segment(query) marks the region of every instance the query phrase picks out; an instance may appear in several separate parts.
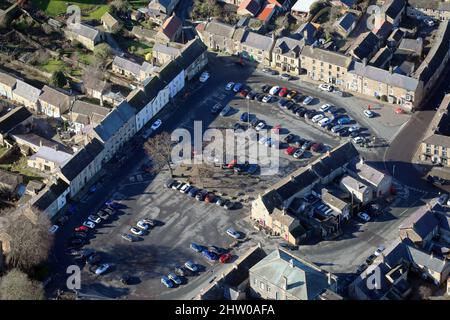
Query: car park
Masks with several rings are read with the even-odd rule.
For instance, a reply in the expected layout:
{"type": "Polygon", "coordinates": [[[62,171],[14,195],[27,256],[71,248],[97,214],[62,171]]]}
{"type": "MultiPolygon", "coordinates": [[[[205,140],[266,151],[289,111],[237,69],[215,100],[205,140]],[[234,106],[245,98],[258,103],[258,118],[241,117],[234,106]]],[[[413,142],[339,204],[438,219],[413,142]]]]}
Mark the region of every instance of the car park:
{"type": "Polygon", "coordinates": [[[230,82],[226,85],[225,89],[228,91],[232,90],[235,85],[235,84],[234,82],[230,82]]]}

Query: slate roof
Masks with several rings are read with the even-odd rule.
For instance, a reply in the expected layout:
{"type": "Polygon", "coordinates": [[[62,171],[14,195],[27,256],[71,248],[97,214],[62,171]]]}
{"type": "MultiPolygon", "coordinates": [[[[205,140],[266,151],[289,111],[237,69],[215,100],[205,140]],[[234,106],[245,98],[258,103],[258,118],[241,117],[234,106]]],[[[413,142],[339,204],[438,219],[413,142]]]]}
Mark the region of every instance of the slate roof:
{"type": "Polygon", "coordinates": [[[33,204],[33,206],[40,210],[44,211],[66,191],[69,187],[69,186],[64,180],[60,179],[58,179],[56,183],[48,187],[39,197],[33,204]]]}
{"type": "Polygon", "coordinates": [[[288,52],[293,51],[297,53],[300,53],[301,49],[303,46],[303,42],[300,40],[295,39],[287,37],[282,37],[278,39],[277,38],[274,49],[276,48],[280,48],[281,49],[281,53],[284,54],[288,52]]]}
{"type": "Polygon", "coordinates": [[[424,238],[430,233],[439,225],[439,221],[436,218],[431,210],[435,209],[437,206],[437,202],[431,202],[431,209],[426,205],[420,207],[411,215],[406,219],[403,222],[399,227],[399,229],[413,229],[420,237],[424,238]]]}
{"type": "Polygon", "coordinates": [[[152,51],[155,52],[160,52],[171,56],[174,58],[180,54],[181,52],[181,48],[177,48],[169,45],[170,44],[162,44],[158,42],[156,42],[153,47],[152,51]]]}
{"type": "Polygon", "coordinates": [[[137,114],[140,110],[141,110],[147,105],[149,101],[144,91],[138,89],[133,91],[128,95],[127,100],[130,105],[135,109],[137,114]]]}
{"type": "Polygon", "coordinates": [[[336,24],[344,30],[345,30],[346,33],[349,33],[352,26],[357,20],[357,19],[356,15],[350,12],[340,18],[336,23],[336,24]]]}
{"type": "Polygon", "coordinates": [[[156,98],[159,92],[164,89],[165,85],[158,77],[151,77],[153,78],[149,78],[145,81],[143,90],[145,93],[147,99],[147,103],[156,98]]]}
{"type": "Polygon", "coordinates": [[[207,23],[205,27],[205,31],[209,33],[231,39],[235,30],[235,27],[227,24],[216,21],[212,21],[212,22],[207,23]]]}
{"type": "Polygon", "coordinates": [[[315,300],[319,294],[329,287],[327,274],[318,267],[311,263],[296,257],[278,248],[252,267],[249,272],[258,276],[264,279],[269,283],[279,288],[284,288],[284,279],[286,276],[288,285],[286,292],[301,300],[315,300]]]}
{"type": "Polygon", "coordinates": [[[134,109],[125,101],[123,101],[106,116],[94,129],[94,130],[102,141],[105,142],[115,135],[119,130],[122,127],[135,115],[134,109]]]}
{"type": "Polygon", "coordinates": [[[88,143],[85,147],[80,150],[61,168],[61,172],[69,181],[73,181],[85,168],[89,166],[89,165],[104,149],[103,145],[98,139],[94,138],[93,140],[88,143]]]}
{"type": "Polygon", "coordinates": [[[395,19],[406,5],[406,1],[404,0],[388,0],[383,3],[383,4],[381,8],[382,12],[384,12],[387,16],[393,18],[391,19],[395,19]]]}
{"type": "Polygon", "coordinates": [[[246,10],[251,14],[254,16],[257,14],[260,9],[260,3],[256,0],[243,0],[238,8],[238,12],[240,10],[246,10]]]}
{"type": "Polygon", "coordinates": [[[311,46],[304,46],[301,55],[308,57],[334,65],[342,67],[347,67],[351,60],[350,58],[343,54],[326,50],[319,48],[314,48],[311,46]]]}
{"type": "Polygon", "coordinates": [[[386,176],[386,174],[378,170],[364,162],[358,161],[352,161],[347,165],[347,169],[354,172],[355,173],[361,178],[366,181],[367,181],[376,186],[380,186],[379,185],[383,180],[386,176]]]}
{"type": "Polygon", "coordinates": [[[428,253],[416,248],[412,246],[407,246],[408,253],[410,260],[419,265],[424,266],[428,269],[436,272],[441,273],[446,269],[447,269],[450,262],[444,258],[441,258],[435,255],[432,255],[428,253]]]}
{"type": "Polygon", "coordinates": [[[75,24],[69,24],[68,26],[69,30],[85,38],[87,38],[93,41],[97,36],[99,34],[99,30],[91,26],[86,25],[82,23],[77,23],[75,24]]]}
{"type": "Polygon", "coordinates": [[[34,87],[20,80],[17,80],[15,89],[13,90],[13,94],[23,98],[31,102],[36,103],[38,100],[41,93],[41,90],[34,87]]]}
{"type": "Polygon", "coordinates": [[[0,83],[8,87],[13,88],[16,83],[17,79],[14,77],[6,73],[0,72],[0,83]]]}
{"type": "Polygon", "coordinates": [[[120,23],[120,22],[117,17],[108,12],[107,12],[101,17],[101,21],[106,24],[109,28],[112,28],[120,23]]]}
{"type": "Polygon", "coordinates": [[[40,95],[39,100],[43,101],[53,106],[57,107],[63,112],[69,108],[70,107],[71,97],[68,95],[56,89],[50,87],[46,85],[47,86],[44,86],[42,90],[42,94],[40,95]]]}
{"type": "Polygon", "coordinates": [[[388,84],[393,87],[402,88],[409,91],[414,91],[418,88],[419,84],[419,80],[414,78],[394,73],[391,74],[389,71],[372,66],[368,65],[364,66],[363,64],[359,62],[353,61],[348,68],[348,72],[377,81],[388,84]]]}
{"type": "Polygon", "coordinates": [[[301,25],[300,26],[294,33],[293,37],[301,39],[304,39],[305,43],[309,45],[315,42],[316,41],[316,37],[317,29],[315,25],[309,22],[308,22],[301,25]]]}
{"type": "Polygon", "coordinates": [[[158,73],[161,80],[167,84],[169,83],[183,71],[174,59],[161,67],[161,69],[158,73]]]}
{"type": "Polygon", "coordinates": [[[167,36],[169,39],[173,39],[173,38],[181,27],[182,27],[182,21],[176,16],[174,15],[165,20],[159,31],[160,32],[167,36]]]}
{"type": "Polygon", "coordinates": [[[243,45],[244,45],[264,51],[270,51],[270,50],[272,46],[273,40],[272,38],[267,36],[261,35],[257,33],[249,31],[246,31],[241,41],[243,45]]]}
{"type": "Polygon", "coordinates": [[[349,8],[353,7],[354,4],[355,6],[356,0],[340,0],[341,3],[349,8]]]}
{"type": "Polygon", "coordinates": [[[71,111],[74,113],[80,114],[88,116],[92,116],[93,114],[97,114],[103,116],[103,117],[107,115],[110,111],[108,108],[93,104],[79,100],[78,100],[74,102],[71,111]]]}
{"type": "Polygon", "coordinates": [[[182,50],[180,55],[178,56],[176,60],[180,67],[186,70],[189,66],[197,60],[201,55],[207,51],[207,48],[205,44],[198,38],[197,38],[188,42],[182,50]]]}
{"type": "Polygon", "coordinates": [[[72,154],[67,153],[63,151],[58,150],[54,150],[56,149],[45,146],[41,146],[38,151],[30,157],[29,156],[29,160],[34,160],[37,158],[42,158],[42,159],[56,163],[59,166],[63,166],[72,156],[72,154]]]}
{"type": "Polygon", "coordinates": [[[17,107],[19,108],[15,108],[0,118],[0,133],[5,134],[11,131],[12,130],[24,121],[28,119],[28,118],[32,116],[31,112],[25,107],[17,107]]]}
{"type": "MultiPolygon", "coordinates": [[[[58,147],[58,143],[52,140],[47,139],[34,133],[27,133],[23,134],[12,134],[12,136],[16,141],[20,139],[24,141],[28,144],[37,147],[44,146],[52,148],[54,148],[58,147]]],[[[20,143],[22,142],[17,142],[20,143]]]]}
{"type": "Polygon", "coordinates": [[[117,67],[125,70],[137,76],[140,74],[141,66],[139,64],[124,58],[120,57],[121,56],[116,56],[113,61],[113,65],[117,66],[117,67]]]}
{"type": "Polygon", "coordinates": [[[352,50],[354,55],[361,60],[369,56],[375,50],[379,43],[379,38],[372,32],[368,32],[360,35],[356,40],[352,50]]]}
{"type": "Polygon", "coordinates": [[[441,65],[444,57],[450,49],[450,20],[440,22],[438,30],[435,37],[435,41],[433,45],[428,54],[416,71],[415,74],[419,79],[426,83],[432,78],[436,71],[441,65]]]}

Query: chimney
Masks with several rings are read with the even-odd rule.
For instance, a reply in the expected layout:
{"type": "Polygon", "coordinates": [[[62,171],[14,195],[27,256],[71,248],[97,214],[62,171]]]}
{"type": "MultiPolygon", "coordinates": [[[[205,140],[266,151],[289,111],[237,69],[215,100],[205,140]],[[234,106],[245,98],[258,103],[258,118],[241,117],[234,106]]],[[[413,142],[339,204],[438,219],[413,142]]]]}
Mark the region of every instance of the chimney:
{"type": "Polygon", "coordinates": [[[364,160],[363,157],[361,157],[359,162],[361,165],[364,164],[364,160]]]}
{"type": "Polygon", "coordinates": [[[293,268],[294,268],[294,263],[293,259],[290,259],[289,262],[290,267],[293,268]]]}
{"type": "Polygon", "coordinates": [[[389,68],[389,73],[392,74],[393,74],[393,68],[392,64],[389,68]]]}
{"type": "Polygon", "coordinates": [[[330,285],[331,287],[332,283],[332,277],[330,272],[329,271],[327,275],[328,277],[328,285],[330,285]]]}
{"type": "Polygon", "coordinates": [[[288,280],[286,276],[283,276],[283,284],[284,290],[287,290],[288,288],[288,280]]]}
{"type": "Polygon", "coordinates": [[[367,58],[363,58],[362,62],[363,66],[367,66],[368,60],[367,58]]]}

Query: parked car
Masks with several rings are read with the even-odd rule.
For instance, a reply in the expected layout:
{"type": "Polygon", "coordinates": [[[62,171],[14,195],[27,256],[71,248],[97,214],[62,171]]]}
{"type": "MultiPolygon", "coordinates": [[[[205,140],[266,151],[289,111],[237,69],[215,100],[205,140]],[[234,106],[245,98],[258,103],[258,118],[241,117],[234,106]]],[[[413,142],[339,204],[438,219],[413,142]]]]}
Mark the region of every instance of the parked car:
{"type": "Polygon", "coordinates": [[[204,190],[200,190],[196,195],[195,197],[197,201],[204,201],[205,198],[208,193],[208,191],[204,190]]]}
{"type": "Polygon", "coordinates": [[[143,236],[144,235],[144,231],[141,229],[135,227],[131,227],[133,228],[130,228],[130,232],[134,234],[135,235],[139,236],[143,236]]]}
{"type": "Polygon", "coordinates": [[[320,108],[321,111],[325,112],[329,110],[332,106],[332,105],[327,103],[327,104],[322,105],[320,108]]]}
{"type": "Polygon", "coordinates": [[[283,89],[282,87],[278,94],[280,97],[285,97],[288,93],[288,89],[284,87],[283,89]]]}
{"type": "Polygon", "coordinates": [[[175,274],[173,273],[169,273],[168,276],[168,278],[174,282],[175,284],[180,285],[182,282],[180,278],[175,274]]]}
{"type": "Polygon", "coordinates": [[[87,220],[88,221],[84,221],[82,225],[91,229],[94,229],[96,225],[95,224],[94,222],[87,220]]]}
{"type": "Polygon", "coordinates": [[[381,245],[380,245],[374,253],[375,256],[379,256],[385,249],[385,247],[381,245]]]}
{"type": "Polygon", "coordinates": [[[282,75],[280,76],[283,80],[288,81],[292,79],[292,76],[286,73],[282,73],[284,74],[280,74],[282,75]]]}
{"type": "Polygon", "coordinates": [[[314,99],[313,97],[309,96],[308,96],[303,100],[303,104],[305,105],[309,105],[314,99]]]}
{"type": "Polygon", "coordinates": [[[312,142],[307,140],[308,141],[305,141],[301,148],[303,150],[309,150],[311,148],[312,144],[312,142]]]}
{"type": "Polygon", "coordinates": [[[183,265],[187,268],[187,269],[193,272],[197,272],[198,271],[198,267],[197,266],[193,261],[189,260],[183,265]]]}
{"type": "Polygon", "coordinates": [[[357,144],[362,144],[360,143],[364,142],[364,138],[360,136],[357,136],[353,138],[352,141],[357,144]]]}
{"type": "Polygon", "coordinates": [[[326,84],[320,84],[319,87],[320,90],[324,91],[329,92],[333,91],[333,86],[326,84]]]}
{"type": "Polygon", "coordinates": [[[165,183],[165,187],[167,188],[171,188],[176,182],[176,180],[172,179],[168,179],[165,183]]]}
{"type": "Polygon", "coordinates": [[[440,205],[444,205],[447,201],[449,197],[449,195],[445,193],[441,195],[440,195],[437,201],[440,205]]]}
{"type": "Polygon", "coordinates": [[[300,148],[299,148],[294,152],[293,157],[297,159],[302,158],[300,157],[304,154],[304,150],[300,148]]]}
{"type": "Polygon", "coordinates": [[[210,74],[206,71],[204,71],[200,76],[199,81],[203,83],[207,81],[210,77],[210,74]]]}
{"type": "Polygon", "coordinates": [[[290,146],[285,150],[285,154],[288,155],[293,155],[298,149],[298,148],[291,146],[290,146]]]}
{"type": "Polygon", "coordinates": [[[76,232],[87,232],[90,228],[86,226],[82,225],[82,226],[77,227],[73,230],[76,232]]]}
{"type": "Polygon", "coordinates": [[[191,187],[189,184],[185,184],[185,185],[181,187],[179,191],[182,193],[186,193],[189,192],[189,191],[191,187]]]}
{"type": "Polygon", "coordinates": [[[365,116],[369,118],[373,118],[375,116],[374,112],[373,112],[370,110],[364,110],[363,112],[365,116]]]}
{"type": "Polygon", "coordinates": [[[87,263],[92,266],[92,265],[96,265],[100,263],[101,259],[101,256],[98,254],[94,254],[90,255],[87,259],[87,263]]]}
{"type": "Polygon", "coordinates": [[[208,193],[205,197],[204,201],[208,203],[214,203],[215,201],[214,202],[215,198],[215,195],[212,193],[208,193]]]}
{"type": "Polygon", "coordinates": [[[278,86],[274,86],[269,90],[269,94],[272,95],[277,95],[280,90],[280,87],[278,86]]]}
{"type": "Polygon", "coordinates": [[[259,102],[262,102],[264,98],[266,95],[262,93],[258,93],[255,97],[255,100],[259,102]]]}
{"type": "Polygon", "coordinates": [[[283,98],[278,101],[278,106],[282,108],[284,108],[288,101],[288,100],[283,98]]]}
{"type": "Polygon", "coordinates": [[[311,150],[315,152],[319,152],[322,151],[322,150],[324,146],[322,143],[318,142],[316,143],[315,143],[311,146],[311,150]]]}
{"type": "Polygon", "coordinates": [[[340,117],[337,121],[338,124],[341,125],[349,124],[351,121],[351,119],[349,117],[345,116],[344,117],[340,117]]]}
{"type": "Polygon", "coordinates": [[[226,253],[221,255],[220,254],[219,260],[221,263],[225,263],[229,261],[231,259],[231,255],[230,253],[226,253]]]}
{"type": "Polygon", "coordinates": [[[216,205],[221,206],[223,206],[226,202],[227,200],[223,198],[221,198],[219,197],[216,201],[216,205]]]}
{"type": "Polygon", "coordinates": [[[293,134],[289,133],[283,140],[284,142],[289,143],[293,141],[295,137],[293,134]]]}
{"type": "Polygon", "coordinates": [[[234,228],[230,228],[226,230],[226,232],[227,234],[235,239],[239,239],[241,236],[234,228]]]}
{"type": "Polygon", "coordinates": [[[289,92],[287,96],[288,99],[293,99],[296,95],[297,97],[298,92],[294,90],[293,90],[289,92]]]}
{"type": "Polygon", "coordinates": [[[208,250],[204,250],[202,253],[202,255],[206,258],[211,261],[214,261],[218,259],[218,257],[215,253],[208,250]]]}
{"type": "Polygon", "coordinates": [[[296,245],[291,245],[293,244],[282,242],[284,243],[280,243],[280,247],[286,248],[292,251],[298,250],[298,246],[296,245]]]}
{"type": "Polygon", "coordinates": [[[162,120],[158,119],[151,125],[151,128],[153,131],[158,129],[162,124],[162,120]]]}
{"type": "Polygon", "coordinates": [[[262,102],[265,103],[269,103],[272,99],[272,95],[266,95],[262,98],[262,102]]]}
{"type": "Polygon", "coordinates": [[[327,117],[326,117],[322,118],[322,119],[318,121],[318,125],[323,128],[324,127],[331,123],[332,120],[327,117]]]}
{"type": "Polygon", "coordinates": [[[173,283],[168,277],[164,276],[161,279],[161,283],[165,285],[167,288],[171,288],[173,287],[173,283]]]}
{"type": "Polygon", "coordinates": [[[127,240],[125,241],[133,242],[137,240],[137,238],[129,234],[125,234],[125,233],[121,235],[122,239],[127,240]]]}
{"type": "Polygon", "coordinates": [[[182,266],[177,265],[177,266],[174,267],[174,270],[175,274],[182,277],[185,276],[185,271],[182,266]]]}
{"type": "Polygon", "coordinates": [[[199,190],[198,188],[194,187],[193,187],[189,190],[188,195],[191,197],[195,197],[197,193],[199,190]]]}
{"type": "Polygon", "coordinates": [[[109,213],[103,210],[101,210],[96,214],[104,221],[108,219],[110,215],[109,213]]]}
{"type": "Polygon", "coordinates": [[[360,219],[366,222],[370,221],[370,217],[367,213],[363,212],[359,212],[357,215],[360,219]]]}
{"type": "Polygon", "coordinates": [[[266,124],[265,121],[261,121],[263,120],[259,121],[255,128],[256,131],[259,131],[265,128],[266,124]]]}
{"type": "Polygon", "coordinates": [[[234,82],[230,82],[226,85],[225,89],[228,91],[232,90],[235,85],[235,84],[234,82]]]}
{"type": "Polygon", "coordinates": [[[240,117],[240,121],[245,122],[247,122],[249,118],[249,113],[247,112],[243,112],[240,117]]]}
{"type": "Polygon", "coordinates": [[[244,86],[240,83],[236,83],[233,88],[233,92],[237,93],[241,91],[243,87],[244,86]]]}
{"type": "Polygon", "coordinates": [[[372,255],[369,256],[365,261],[368,265],[372,264],[376,257],[373,253],[372,255]]]}
{"type": "Polygon", "coordinates": [[[246,171],[247,174],[252,174],[256,173],[256,172],[258,169],[258,165],[256,164],[250,164],[246,171]]]}
{"type": "Polygon", "coordinates": [[[210,110],[212,114],[216,114],[220,112],[223,108],[222,104],[221,103],[217,103],[210,109],[212,110],[210,110]]]}
{"type": "Polygon", "coordinates": [[[196,252],[202,252],[204,249],[204,247],[193,242],[190,244],[190,248],[196,252]]]}
{"type": "Polygon", "coordinates": [[[229,200],[227,200],[224,205],[224,208],[228,210],[230,210],[234,208],[235,204],[235,203],[229,200]]]}
{"type": "Polygon", "coordinates": [[[294,108],[295,104],[293,101],[289,100],[286,104],[285,107],[286,109],[291,110],[294,108]]]}
{"type": "Polygon", "coordinates": [[[262,86],[261,89],[263,93],[268,93],[270,91],[271,87],[271,86],[266,84],[262,86]]]}
{"type": "Polygon", "coordinates": [[[110,269],[110,265],[106,263],[101,265],[95,270],[95,274],[98,275],[104,274],[104,273],[110,269]]]}
{"type": "Polygon", "coordinates": [[[244,98],[248,95],[248,90],[244,90],[246,89],[242,90],[239,92],[239,95],[244,98]]]}
{"type": "Polygon", "coordinates": [[[322,114],[318,114],[316,115],[311,119],[313,123],[317,123],[318,122],[324,118],[324,115],[322,114]]]}
{"type": "Polygon", "coordinates": [[[254,100],[257,94],[256,92],[252,91],[251,91],[247,94],[246,99],[250,100],[254,100]]]}

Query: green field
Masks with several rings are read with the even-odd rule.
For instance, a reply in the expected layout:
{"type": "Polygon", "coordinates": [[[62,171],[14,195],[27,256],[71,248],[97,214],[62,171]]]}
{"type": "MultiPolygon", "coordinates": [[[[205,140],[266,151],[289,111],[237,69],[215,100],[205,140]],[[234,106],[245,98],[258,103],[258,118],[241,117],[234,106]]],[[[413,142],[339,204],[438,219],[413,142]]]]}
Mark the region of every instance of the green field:
{"type": "Polygon", "coordinates": [[[65,66],[65,64],[60,60],[50,59],[44,64],[40,66],[40,68],[49,73],[52,73],[59,70],[63,70],[65,66]]]}
{"type": "Polygon", "coordinates": [[[79,6],[81,10],[82,14],[82,19],[86,20],[95,19],[100,19],[103,14],[110,10],[106,0],[76,0],[72,1],[58,0],[30,0],[34,5],[45,12],[49,16],[54,17],[66,13],[68,3],[79,6]]]}

